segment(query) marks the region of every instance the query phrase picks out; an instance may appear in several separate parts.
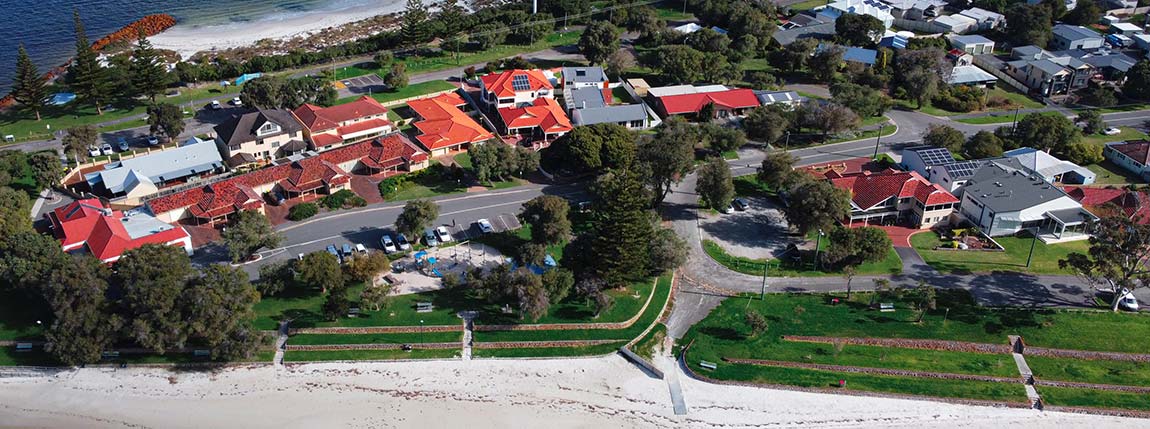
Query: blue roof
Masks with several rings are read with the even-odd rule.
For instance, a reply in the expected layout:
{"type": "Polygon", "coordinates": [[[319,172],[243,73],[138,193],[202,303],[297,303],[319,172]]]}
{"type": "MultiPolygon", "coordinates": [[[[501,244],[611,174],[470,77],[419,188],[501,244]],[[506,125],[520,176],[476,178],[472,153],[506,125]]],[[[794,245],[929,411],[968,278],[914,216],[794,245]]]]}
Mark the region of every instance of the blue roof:
{"type": "Polygon", "coordinates": [[[883,47],[887,47],[895,49],[905,49],[910,41],[905,37],[897,35],[882,38],[879,43],[879,46],[883,47]]]}
{"type": "Polygon", "coordinates": [[[854,47],[847,47],[843,57],[844,61],[850,61],[872,65],[876,63],[877,55],[877,51],[869,49],[854,47]]]}

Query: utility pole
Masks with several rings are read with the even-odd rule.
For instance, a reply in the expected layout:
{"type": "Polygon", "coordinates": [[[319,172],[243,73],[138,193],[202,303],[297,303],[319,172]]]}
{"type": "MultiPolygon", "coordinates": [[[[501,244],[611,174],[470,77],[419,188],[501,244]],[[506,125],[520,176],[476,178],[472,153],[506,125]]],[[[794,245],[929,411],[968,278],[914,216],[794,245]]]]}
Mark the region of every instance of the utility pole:
{"type": "Polygon", "coordinates": [[[814,268],[817,270],[819,267],[819,260],[818,260],[821,244],[821,238],[824,234],[822,229],[818,229],[818,234],[816,238],[816,250],[814,260],[814,268]]]}
{"type": "Polygon", "coordinates": [[[1012,129],[1011,134],[1013,136],[1015,135],[1018,118],[1019,108],[1015,109],[1014,117],[1012,125],[1012,129]]]}
{"type": "Polygon", "coordinates": [[[761,289],[760,299],[761,301],[765,300],[765,291],[767,287],[768,276],[770,263],[769,261],[764,263],[764,272],[762,284],[761,289]]]}
{"type": "Polygon", "coordinates": [[[1026,267],[1030,268],[1034,251],[1036,245],[1037,239],[1039,232],[1039,228],[1035,227],[1033,234],[1032,244],[1030,248],[1027,260],[1026,267]]]}
{"type": "Polygon", "coordinates": [[[784,151],[788,151],[789,149],[789,138],[791,134],[789,130],[786,133],[785,140],[784,151]]]}
{"type": "Polygon", "coordinates": [[[872,158],[873,160],[877,160],[883,129],[885,128],[885,125],[880,125],[878,136],[876,140],[875,148],[873,157],[872,158]]]}

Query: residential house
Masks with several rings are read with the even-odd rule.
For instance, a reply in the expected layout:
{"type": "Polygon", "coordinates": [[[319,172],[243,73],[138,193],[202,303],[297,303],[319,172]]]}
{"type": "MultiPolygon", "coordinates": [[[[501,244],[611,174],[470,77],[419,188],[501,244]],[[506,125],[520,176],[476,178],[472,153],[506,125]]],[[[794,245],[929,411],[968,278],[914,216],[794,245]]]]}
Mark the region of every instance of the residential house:
{"type": "Polygon", "coordinates": [[[273,159],[284,158],[305,151],[308,147],[301,134],[302,127],[295,119],[291,112],[286,110],[262,110],[233,116],[224,122],[214,127],[217,148],[230,167],[235,168],[265,163],[273,159]]]}
{"type": "Polygon", "coordinates": [[[1095,173],[1086,168],[1070,162],[1059,159],[1046,152],[1032,148],[1024,147],[1005,152],[1004,157],[1017,159],[1019,164],[1031,172],[1042,176],[1045,181],[1069,184],[1092,184],[1095,180],[1095,173]]]}
{"type": "Polygon", "coordinates": [[[928,174],[923,175],[933,183],[937,184],[957,196],[961,196],[961,189],[970,178],[974,176],[975,172],[987,163],[992,161],[988,160],[971,160],[967,161],[957,161],[949,164],[933,165],[928,168],[928,174]]]}
{"type": "Polygon", "coordinates": [[[554,87],[549,79],[538,69],[527,70],[515,69],[487,75],[480,77],[481,101],[489,112],[508,107],[516,107],[533,103],[538,98],[554,99],[554,87]]]}
{"type": "Polygon", "coordinates": [[[572,90],[565,89],[565,100],[570,113],[571,121],[574,126],[582,126],[603,123],[614,123],[630,129],[647,129],[650,125],[650,119],[647,113],[647,108],[642,104],[613,104],[613,98],[611,90],[592,87],[585,87],[572,90]]]}
{"type": "MultiPolygon", "coordinates": [[[[1062,0],[1065,6],[1067,11],[1075,9],[1077,4],[1077,0],[1062,0]]],[[[1027,3],[1031,5],[1041,4],[1044,1],[1040,0],[1027,0],[1027,3]]]]}
{"type": "Polygon", "coordinates": [[[1124,188],[1109,187],[1105,188],[1093,187],[1076,187],[1070,186],[1063,189],[1067,194],[1096,216],[1101,217],[1120,214],[1142,225],[1150,224],[1150,195],[1145,191],[1134,191],[1124,188]]]}
{"type": "Polygon", "coordinates": [[[898,24],[897,20],[916,21],[926,21],[938,17],[943,10],[947,5],[946,1],[938,0],[882,0],[886,4],[891,8],[889,12],[896,20],[895,24],[898,24]]]}
{"type": "MultiPolygon", "coordinates": [[[[706,28],[696,23],[692,22],[675,27],[673,27],[672,30],[684,34],[691,34],[698,31],[702,30],[706,28]]],[[[728,32],[727,30],[716,26],[713,26],[709,28],[717,33],[726,35],[728,32]]]]}
{"type": "Polygon", "coordinates": [[[672,115],[696,115],[708,104],[713,104],[716,118],[729,118],[743,115],[747,109],[759,106],[759,102],[753,90],[742,88],[729,88],[719,85],[695,86],[687,85],[672,86],[648,89],[648,93],[653,109],[665,118],[672,115]]]}
{"type": "Polygon", "coordinates": [[[792,109],[800,105],[806,101],[806,97],[802,97],[796,91],[776,91],[754,90],[754,93],[760,104],[764,106],[771,105],[780,105],[792,109]]]}
{"type": "Polygon", "coordinates": [[[1127,22],[1119,22],[1111,25],[1109,29],[1110,33],[1119,35],[1130,36],[1145,33],[1144,29],[1138,25],[1127,22]]]}
{"type": "Polygon", "coordinates": [[[609,80],[604,70],[600,67],[562,67],[562,73],[563,88],[583,88],[587,87],[598,88],[607,88],[609,80]]]}
{"type": "Polygon", "coordinates": [[[974,31],[989,31],[1002,28],[1006,22],[1004,15],[975,7],[960,12],[961,15],[975,19],[977,23],[974,31]]]}
{"type": "Polygon", "coordinates": [[[881,38],[878,44],[879,47],[883,47],[898,50],[906,49],[909,43],[909,39],[907,36],[899,34],[890,34],[881,38]]]}
{"type": "Polygon", "coordinates": [[[53,234],[60,242],[64,252],[73,253],[88,253],[104,263],[115,263],[124,252],[149,244],[160,244],[180,247],[190,256],[193,252],[191,238],[183,227],[162,222],[145,211],[137,210],[123,212],[105,207],[98,198],[90,198],[76,201],[48,212],[44,216],[48,220],[53,234]]]}
{"type": "Polygon", "coordinates": [[[534,148],[541,149],[547,146],[549,142],[569,132],[573,127],[562,107],[552,98],[536,98],[533,103],[516,107],[498,108],[498,117],[501,121],[501,134],[519,136],[532,143],[534,148]]]}
{"type": "Polygon", "coordinates": [[[1137,60],[1122,52],[1101,49],[1094,51],[1073,50],[1052,52],[1054,56],[1076,58],[1091,66],[1094,72],[1093,78],[1123,84],[1127,72],[1136,64],[1137,60]]]}
{"type": "Polygon", "coordinates": [[[817,13],[833,20],[844,14],[852,14],[869,15],[879,20],[888,29],[894,25],[894,17],[891,13],[892,7],[889,5],[878,0],[841,0],[828,4],[817,13]]]}
{"type": "MultiPolygon", "coordinates": [[[[867,68],[876,64],[878,52],[875,50],[857,47],[847,46],[841,46],[844,48],[843,55],[843,61],[861,64],[867,68]]],[[[816,48],[816,53],[824,51],[835,45],[819,44],[816,48]]]]}
{"type": "Polygon", "coordinates": [[[173,185],[197,180],[201,177],[223,172],[225,167],[222,157],[214,144],[190,144],[105,164],[104,169],[85,174],[85,179],[91,191],[96,194],[111,198],[126,198],[125,204],[132,204],[139,199],[157,193],[160,189],[173,185]]]}
{"type": "Polygon", "coordinates": [[[1094,73],[1094,67],[1082,60],[1071,56],[1057,55],[1034,46],[1029,45],[1012,49],[1013,61],[1007,62],[1005,70],[1007,74],[1029,87],[1031,91],[1045,97],[1067,94],[1071,91],[1085,87],[1094,73]]]}
{"type": "Polygon", "coordinates": [[[454,152],[467,150],[472,144],[479,144],[494,138],[494,134],[486,129],[472,117],[462,110],[468,103],[458,94],[453,92],[432,97],[408,101],[408,106],[416,115],[414,126],[419,132],[414,139],[434,157],[442,156],[454,152]]]}
{"type": "Polygon", "coordinates": [[[915,172],[929,180],[931,167],[956,163],[956,160],[948,149],[925,145],[904,148],[902,152],[902,158],[900,164],[903,169],[915,172]]]}
{"type": "Polygon", "coordinates": [[[1137,7],[1139,2],[1136,0],[1106,0],[1105,5],[1105,9],[1132,9],[1137,7]]]}
{"type": "Polygon", "coordinates": [[[1130,172],[1146,180],[1150,180],[1150,141],[1146,140],[1133,140],[1106,143],[1103,152],[1104,157],[1108,160],[1130,172]]]}
{"type": "Polygon", "coordinates": [[[952,35],[949,39],[952,48],[965,52],[972,55],[977,55],[992,54],[995,46],[995,42],[981,35],[952,35]]]}
{"type": "Polygon", "coordinates": [[[352,102],[329,107],[322,107],[306,104],[294,110],[293,114],[299,123],[303,125],[304,137],[311,143],[311,147],[318,151],[324,151],[376,138],[394,131],[393,125],[387,118],[388,109],[370,96],[363,96],[352,102]]]}
{"type": "Polygon", "coordinates": [[[916,172],[906,172],[889,169],[878,173],[864,172],[846,175],[831,170],[824,175],[835,186],[848,192],[851,199],[851,214],[846,223],[850,225],[856,222],[888,224],[895,223],[908,225],[913,228],[925,229],[938,225],[949,224],[950,218],[959,202],[957,198],[940,186],[931,183],[916,172]]]}
{"type": "Polygon", "coordinates": [[[1102,48],[1104,44],[1104,37],[1098,33],[1085,27],[1063,24],[1058,24],[1053,27],[1053,37],[1049,43],[1049,47],[1053,50],[1062,50],[1081,49],[1085,50],[1102,48]]]}
{"type": "Polygon", "coordinates": [[[791,17],[787,24],[783,26],[783,29],[773,32],[772,37],[779,45],[786,46],[797,40],[802,39],[831,40],[836,35],[835,20],[824,15],[813,15],[808,12],[804,12],[791,17]]]}
{"type": "Polygon", "coordinates": [[[945,33],[964,34],[978,30],[979,22],[974,18],[959,14],[940,16],[932,21],[933,25],[937,32],[945,33]]]}
{"type": "Polygon", "coordinates": [[[946,82],[951,85],[963,85],[975,87],[987,87],[992,88],[996,85],[998,78],[975,65],[963,65],[953,67],[950,75],[946,82]]]}
{"type": "Polygon", "coordinates": [[[964,218],[991,236],[1011,235],[1026,229],[1038,229],[1038,238],[1048,243],[1088,238],[1084,232],[1085,224],[1095,216],[1082,208],[1080,204],[1056,186],[1046,181],[1042,176],[1024,171],[1013,169],[991,162],[979,169],[963,188],[961,206],[961,212],[964,218]]]}

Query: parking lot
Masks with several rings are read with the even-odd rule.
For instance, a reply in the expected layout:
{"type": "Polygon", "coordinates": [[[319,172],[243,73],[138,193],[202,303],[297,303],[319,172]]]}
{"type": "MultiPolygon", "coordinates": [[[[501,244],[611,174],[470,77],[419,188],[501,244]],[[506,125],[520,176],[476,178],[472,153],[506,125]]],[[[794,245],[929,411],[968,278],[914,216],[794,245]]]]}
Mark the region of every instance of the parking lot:
{"type": "Polygon", "coordinates": [[[744,197],[751,205],[744,211],[734,211],[729,214],[713,214],[703,210],[699,211],[700,218],[699,222],[702,233],[702,238],[714,241],[728,253],[735,256],[757,259],[777,258],[784,253],[787,247],[792,241],[788,235],[787,223],[781,209],[767,198],[744,197]]]}
{"type": "Polygon", "coordinates": [[[366,94],[370,92],[374,92],[378,93],[386,88],[384,81],[379,75],[373,73],[352,78],[344,79],[340,81],[351,93],[358,94],[366,94]]]}

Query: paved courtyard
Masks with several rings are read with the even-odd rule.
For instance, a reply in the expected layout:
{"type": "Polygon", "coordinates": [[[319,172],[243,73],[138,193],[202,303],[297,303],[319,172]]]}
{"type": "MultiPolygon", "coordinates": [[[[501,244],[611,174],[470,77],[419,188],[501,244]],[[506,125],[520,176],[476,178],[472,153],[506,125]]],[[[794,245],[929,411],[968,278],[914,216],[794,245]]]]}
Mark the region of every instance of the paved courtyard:
{"type": "Polygon", "coordinates": [[[708,239],[717,243],[730,255],[757,259],[778,258],[792,241],[788,234],[787,223],[781,210],[775,203],[766,198],[756,197],[745,197],[751,205],[746,211],[735,211],[729,214],[712,214],[708,211],[699,210],[699,224],[703,239],[708,239]]]}

